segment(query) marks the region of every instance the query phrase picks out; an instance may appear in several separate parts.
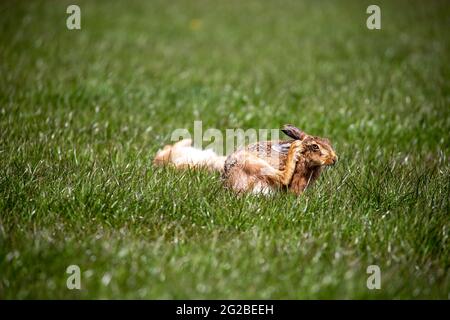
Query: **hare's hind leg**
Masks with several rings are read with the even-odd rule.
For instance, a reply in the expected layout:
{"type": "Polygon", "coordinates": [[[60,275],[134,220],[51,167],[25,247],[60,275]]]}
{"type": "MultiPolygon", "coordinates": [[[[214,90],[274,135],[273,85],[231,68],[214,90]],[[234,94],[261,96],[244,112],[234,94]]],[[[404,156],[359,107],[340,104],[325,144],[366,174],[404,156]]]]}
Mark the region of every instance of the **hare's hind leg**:
{"type": "Polygon", "coordinates": [[[284,170],[279,170],[270,165],[268,162],[249,153],[245,163],[245,169],[249,174],[254,175],[260,180],[267,181],[270,185],[277,186],[288,186],[292,179],[295,170],[296,164],[302,150],[302,144],[300,140],[295,140],[291,145],[289,149],[284,170]]]}
{"type": "Polygon", "coordinates": [[[162,149],[158,150],[158,151],[153,161],[154,165],[160,165],[160,166],[172,163],[174,162],[173,155],[175,153],[180,149],[187,147],[190,147],[192,143],[192,139],[184,139],[179,141],[172,145],[165,145],[162,149]]]}
{"type": "Polygon", "coordinates": [[[183,139],[177,142],[173,145],[174,148],[181,147],[188,147],[192,145],[192,140],[190,139],[184,138],[186,139],[183,139]]]}
{"type": "Polygon", "coordinates": [[[301,151],[301,141],[294,141],[291,145],[284,170],[278,170],[262,159],[246,151],[240,151],[230,157],[225,165],[226,170],[224,175],[227,185],[237,192],[250,191],[266,193],[266,191],[275,188],[289,185],[295,169],[296,162],[301,151]],[[230,168],[226,169],[228,165],[230,168]]]}
{"type": "Polygon", "coordinates": [[[284,170],[278,170],[278,176],[280,177],[280,181],[283,186],[288,186],[292,179],[296,166],[298,160],[303,150],[303,146],[301,140],[294,140],[291,144],[286,161],[284,170]]]}

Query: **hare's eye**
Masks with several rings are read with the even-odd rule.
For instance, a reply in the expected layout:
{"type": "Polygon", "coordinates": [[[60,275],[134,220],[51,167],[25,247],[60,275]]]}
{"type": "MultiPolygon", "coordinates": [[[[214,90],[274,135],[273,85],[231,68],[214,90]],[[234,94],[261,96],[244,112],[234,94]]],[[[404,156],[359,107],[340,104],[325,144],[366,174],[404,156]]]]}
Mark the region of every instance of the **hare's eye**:
{"type": "Polygon", "coordinates": [[[311,146],[313,151],[318,151],[319,150],[319,146],[316,144],[314,144],[311,146]]]}

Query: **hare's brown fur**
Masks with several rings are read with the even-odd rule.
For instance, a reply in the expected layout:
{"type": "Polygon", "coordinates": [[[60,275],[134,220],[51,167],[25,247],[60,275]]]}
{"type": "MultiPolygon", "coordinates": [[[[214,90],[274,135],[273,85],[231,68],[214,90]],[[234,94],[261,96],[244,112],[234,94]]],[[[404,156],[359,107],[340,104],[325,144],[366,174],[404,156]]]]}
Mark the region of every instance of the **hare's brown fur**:
{"type": "Polygon", "coordinates": [[[265,141],[249,145],[226,157],[217,156],[209,150],[201,151],[190,146],[191,142],[187,140],[183,140],[172,146],[167,146],[162,150],[160,150],[155,158],[154,163],[158,165],[172,163],[178,168],[189,167],[205,167],[209,169],[221,171],[226,186],[237,192],[269,193],[278,189],[284,189],[300,194],[318,178],[323,166],[333,165],[338,159],[333,148],[327,139],[308,135],[294,126],[287,125],[281,130],[293,139],[277,141],[265,141]]]}

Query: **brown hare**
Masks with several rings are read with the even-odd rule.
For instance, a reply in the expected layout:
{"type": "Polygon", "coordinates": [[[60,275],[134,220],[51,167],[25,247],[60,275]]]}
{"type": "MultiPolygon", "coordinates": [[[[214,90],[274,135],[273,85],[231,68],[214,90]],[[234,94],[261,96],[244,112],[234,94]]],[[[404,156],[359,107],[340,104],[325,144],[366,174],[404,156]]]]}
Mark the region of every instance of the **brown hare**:
{"type": "Polygon", "coordinates": [[[337,157],[333,148],[327,139],[308,135],[299,129],[291,125],[285,125],[282,130],[291,140],[267,141],[255,143],[238,150],[226,157],[217,155],[211,150],[201,150],[193,148],[190,139],[181,140],[173,145],[168,145],[158,152],[154,160],[155,165],[171,164],[178,168],[194,167],[207,169],[221,172],[225,185],[238,193],[245,192],[268,194],[276,190],[289,190],[299,195],[319,177],[322,167],[335,164],[337,157]]]}

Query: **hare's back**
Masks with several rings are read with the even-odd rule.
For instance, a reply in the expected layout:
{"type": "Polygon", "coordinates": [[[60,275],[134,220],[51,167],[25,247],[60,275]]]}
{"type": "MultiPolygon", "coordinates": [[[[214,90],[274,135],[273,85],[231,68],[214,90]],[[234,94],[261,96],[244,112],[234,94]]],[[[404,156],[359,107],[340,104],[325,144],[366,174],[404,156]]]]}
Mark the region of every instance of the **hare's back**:
{"type": "Polygon", "coordinates": [[[258,157],[265,160],[272,166],[279,169],[279,170],[283,170],[287,159],[287,155],[291,144],[294,140],[281,140],[277,141],[273,140],[271,141],[265,141],[259,142],[246,146],[245,150],[258,157]]]}

